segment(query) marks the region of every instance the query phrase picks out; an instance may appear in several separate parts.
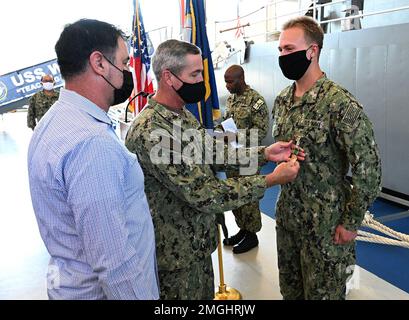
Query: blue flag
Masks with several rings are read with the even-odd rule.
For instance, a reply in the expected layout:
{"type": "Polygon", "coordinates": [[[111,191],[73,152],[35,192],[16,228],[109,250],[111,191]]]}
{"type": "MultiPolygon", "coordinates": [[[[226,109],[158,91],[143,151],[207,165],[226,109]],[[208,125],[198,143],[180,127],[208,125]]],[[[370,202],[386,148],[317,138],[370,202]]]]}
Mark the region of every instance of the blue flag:
{"type": "Polygon", "coordinates": [[[204,0],[186,0],[185,13],[185,27],[191,28],[190,42],[200,47],[202,54],[204,73],[203,75],[206,88],[206,94],[204,100],[196,104],[189,104],[186,106],[195,116],[202,125],[207,128],[213,129],[213,119],[219,118],[221,114],[219,107],[219,103],[213,65],[206,31],[205,16],[204,0]]]}

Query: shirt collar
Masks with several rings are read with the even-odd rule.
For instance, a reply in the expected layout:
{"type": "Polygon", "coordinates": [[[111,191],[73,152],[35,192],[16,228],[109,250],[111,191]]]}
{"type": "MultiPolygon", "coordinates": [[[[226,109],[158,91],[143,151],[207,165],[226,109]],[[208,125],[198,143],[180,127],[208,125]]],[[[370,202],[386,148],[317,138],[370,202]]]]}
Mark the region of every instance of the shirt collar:
{"type": "Polygon", "coordinates": [[[236,93],[233,94],[233,98],[235,99],[246,96],[250,90],[251,89],[249,85],[246,85],[246,86],[242,94],[240,95],[239,95],[236,93]]]}
{"type": "Polygon", "coordinates": [[[59,99],[64,102],[68,102],[68,103],[85,112],[97,120],[108,124],[112,126],[112,121],[105,111],[98,106],[97,105],[81,95],[73,91],[63,88],[61,88],[59,99]]]}
{"type": "Polygon", "coordinates": [[[181,118],[183,114],[186,110],[185,106],[181,109],[181,113],[180,114],[176,112],[172,111],[152,98],[148,98],[148,105],[161,114],[161,116],[170,121],[175,120],[181,118]]]}
{"type": "Polygon", "coordinates": [[[51,97],[49,98],[55,97],[57,96],[58,98],[58,93],[54,88],[52,91],[52,94],[48,95],[45,92],[45,90],[39,91],[41,95],[43,95],[45,97],[51,97]]]}
{"type": "Polygon", "coordinates": [[[286,97],[286,101],[288,101],[288,105],[287,106],[288,108],[295,107],[300,105],[309,104],[313,104],[317,102],[319,92],[320,92],[322,86],[327,79],[327,77],[325,73],[323,73],[323,74],[314,84],[308,91],[304,93],[304,94],[298,102],[294,103],[294,98],[293,100],[295,88],[295,81],[292,85],[286,97]]]}

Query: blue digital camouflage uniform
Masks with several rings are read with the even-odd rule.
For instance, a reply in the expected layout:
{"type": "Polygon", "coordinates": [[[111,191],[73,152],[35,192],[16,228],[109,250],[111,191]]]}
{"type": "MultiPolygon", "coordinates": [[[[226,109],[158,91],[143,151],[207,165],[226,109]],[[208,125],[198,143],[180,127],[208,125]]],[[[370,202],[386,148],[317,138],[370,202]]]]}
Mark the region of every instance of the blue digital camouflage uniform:
{"type": "Polygon", "coordinates": [[[43,90],[38,92],[31,97],[29,101],[29,106],[27,116],[27,126],[34,130],[35,126],[49,109],[58,99],[59,95],[58,91],[54,90],[51,95],[45,94],[43,90]]]}
{"type": "MultiPolygon", "coordinates": [[[[246,129],[247,142],[247,146],[249,146],[249,140],[250,130],[257,130],[258,134],[258,145],[261,145],[261,141],[266,137],[269,125],[269,119],[268,108],[264,98],[255,90],[247,86],[242,95],[233,94],[228,97],[226,105],[226,112],[224,118],[224,120],[232,117],[238,129],[246,129]]],[[[246,230],[255,233],[261,230],[261,214],[259,208],[259,201],[245,205],[245,206],[232,210],[235,217],[236,223],[240,229],[246,230]]],[[[238,177],[240,173],[236,170],[228,170],[226,173],[227,177],[238,177]]]]}
{"type": "MultiPolygon", "coordinates": [[[[214,174],[227,166],[224,165],[197,163],[188,160],[178,161],[178,150],[186,151],[191,144],[174,133],[179,130],[182,134],[194,129],[204,138],[210,138],[207,132],[187,109],[183,108],[179,114],[171,111],[153,99],[149,99],[147,105],[134,121],[125,140],[126,147],[137,155],[145,176],[145,189],[154,223],[156,240],[159,277],[160,281],[161,299],[214,299],[214,281],[211,254],[217,247],[217,229],[215,221],[216,214],[237,208],[247,203],[254,202],[262,197],[266,188],[265,176],[260,175],[246,176],[235,179],[219,180],[214,174]],[[153,163],[151,154],[165,154],[168,150],[170,154],[170,163],[153,163]],[[163,142],[166,137],[170,138],[170,146],[163,142]]],[[[264,162],[264,147],[256,147],[255,151],[259,162],[264,162]]],[[[231,154],[221,140],[223,163],[231,154]]],[[[216,151],[212,154],[216,157],[216,151]]],[[[201,146],[197,145],[199,151],[201,146]]]]}
{"type": "Polygon", "coordinates": [[[324,76],[297,101],[293,99],[295,84],[284,89],[277,97],[273,109],[273,137],[277,140],[297,139],[307,155],[305,161],[300,163],[300,170],[295,181],[282,186],[276,209],[278,259],[281,294],[286,299],[345,299],[346,279],[351,275],[355,261],[355,242],[345,245],[334,245],[333,240],[336,226],[341,223],[347,230],[354,231],[359,227],[367,209],[378,195],[381,185],[381,164],[371,122],[365,114],[362,107],[350,93],[324,76]],[[352,185],[346,178],[350,164],[352,172],[352,185]]]}

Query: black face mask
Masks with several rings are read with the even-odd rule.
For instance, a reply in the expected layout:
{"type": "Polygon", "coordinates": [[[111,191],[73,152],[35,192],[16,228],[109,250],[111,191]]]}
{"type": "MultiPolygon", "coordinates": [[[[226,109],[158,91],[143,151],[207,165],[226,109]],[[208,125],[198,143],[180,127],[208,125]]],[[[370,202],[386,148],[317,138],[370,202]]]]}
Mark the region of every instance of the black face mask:
{"type": "Polygon", "coordinates": [[[279,56],[279,65],[285,77],[292,80],[299,80],[305,73],[310,65],[311,61],[306,57],[306,53],[310,48],[310,47],[305,50],[301,50],[290,54],[279,56]]]}
{"type": "Polygon", "coordinates": [[[206,93],[206,89],[205,85],[203,81],[196,83],[187,83],[181,80],[181,79],[171,72],[177,79],[183,83],[183,84],[177,91],[172,85],[172,87],[177,93],[185,103],[196,103],[204,99],[206,93]]]}
{"type": "Polygon", "coordinates": [[[121,70],[117,67],[108,59],[104,56],[107,61],[119,71],[123,73],[123,83],[121,87],[119,89],[115,87],[103,76],[102,76],[114,89],[114,98],[113,105],[116,105],[125,101],[130,97],[134,88],[132,73],[126,70],[121,70]]]}

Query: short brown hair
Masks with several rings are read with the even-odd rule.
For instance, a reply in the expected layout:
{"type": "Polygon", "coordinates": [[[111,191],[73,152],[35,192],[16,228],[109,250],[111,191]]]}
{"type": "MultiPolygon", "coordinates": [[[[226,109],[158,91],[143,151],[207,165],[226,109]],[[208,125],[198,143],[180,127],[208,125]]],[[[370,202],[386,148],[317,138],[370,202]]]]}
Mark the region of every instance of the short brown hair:
{"type": "Polygon", "coordinates": [[[308,44],[315,42],[321,50],[323,46],[323,42],[324,34],[323,30],[319,24],[313,19],[307,16],[301,16],[292,19],[288,21],[283,25],[282,30],[285,30],[296,27],[300,28],[304,31],[304,35],[305,39],[308,44]]]}

